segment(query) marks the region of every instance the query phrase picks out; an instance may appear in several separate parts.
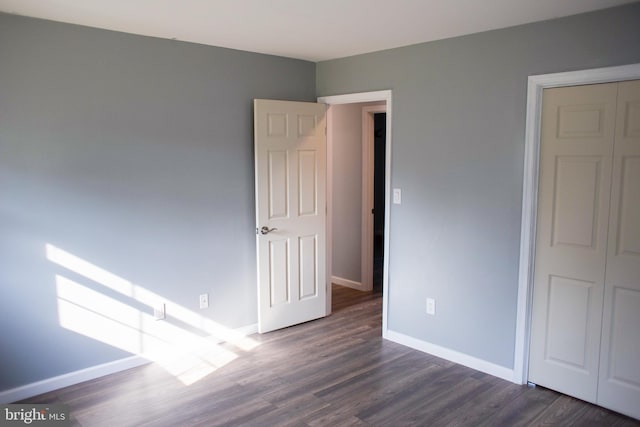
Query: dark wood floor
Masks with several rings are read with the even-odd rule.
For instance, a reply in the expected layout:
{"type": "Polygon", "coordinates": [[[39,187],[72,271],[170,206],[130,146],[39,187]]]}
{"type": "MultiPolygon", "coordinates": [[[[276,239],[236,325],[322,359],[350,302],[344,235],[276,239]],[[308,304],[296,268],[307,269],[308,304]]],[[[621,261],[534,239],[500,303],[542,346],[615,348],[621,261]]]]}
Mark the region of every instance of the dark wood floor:
{"type": "Polygon", "coordinates": [[[186,386],[157,365],[152,364],[111,375],[29,399],[30,403],[65,403],[70,405],[74,425],[119,427],[124,426],[214,426],[218,425],[285,426],[345,426],[349,425],[404,426],[414,425],[427,426],[640,426],[640,422],[549,390],[516,385],[453,363],[381,339],[381,297],[335,286],[334,293],[334,311],[331,317],[266,334],[253,336],[261,345],[250,351],[243,351],[230,345],[226,347],[239,355],[237,359],[190,386],[186,386]]]}

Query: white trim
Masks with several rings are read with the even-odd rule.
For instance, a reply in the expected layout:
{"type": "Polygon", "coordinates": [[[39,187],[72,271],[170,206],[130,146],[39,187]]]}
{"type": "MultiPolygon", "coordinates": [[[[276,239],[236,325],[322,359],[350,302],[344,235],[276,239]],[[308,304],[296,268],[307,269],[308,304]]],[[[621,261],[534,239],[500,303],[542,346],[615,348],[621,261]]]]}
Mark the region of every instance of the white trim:
{"type": "Polygon", "coordinates": [[[18,401],[44,393],[104,376],[136,367],[149,363],[151,362],[141,356],[132,356],[104,364],[98,365],[61,375],[0,392],[0,404],[12,403],[18,401]]]}
{"type": "Polygon", "coordinates": [[[342,286],[347,287],[361,291],[367,291],[371,289],[366,289],[366,286],[360,282],[358,282],[351,280],[335,276],[332,276],[331,279],[332,283],[338,285],[342,286]]]}
{"type": "MultiPolygon", "coordinates": [[[[233,329],[234,333],[241,336],[247,336],[255,334],[259,333],[258,332],[258,323],[253,323],[255,324],[250,324],[245,326],[233,329]]],[[[219,343],[224,341],[221,338],[218,342],[219,343]]]]}
{"type": "Polygon", "coordinates": [[[389,102],[391,100],[392,90],[382,90],[380,91],[366,92],[317,97],[317,102],[331,105],[342,104],[362,103],[369,102],[385,101],[389,102]]]}
{"type": "MultiPolygon", "coordinates": [[[[0,404],[4,404],[11,403],[76,384],[151,363],[151,361],[139,355],[133,355],[125,358],[79,370],[53,377],[0,392],[0,404]]],[[[238,335],[246,336],[254,334],[258,332],[258,324],[257,323],[234,329],[238,335]]],[[[216,340],[211,343],[222,342],[222,340],[216,340]]]]}
{"type": "Polygon", "coordinates": [[[326,206],[326,246],[325,250],[326,258],[325,263],[326,267],[326,271],[325,275],[326,279],[326,297],[325,316],[331,315],[332,299],[332,259],[333,237],[333,143],[332,132],[328,132],[333,128],[333,113],[329,104],[326,109],[326,126],[325,130],[326,138],[326,206]]]}
{"type": "MultiPolygon", "coordinates": [[[[318,97],[318,103],[325,103],[330,105],[382,101],[386,102],[386,148],[385,171],[385,220],[384,243],[383,280],[383,302],[382,325],[382,337],[387,339],[388,301],[389,288],[388,290],[389,252],[390,220],[391,169],[392,137],[392,90],[383,90],[372,92],[358,93],[339,95],[318,97]]],[[[330,313],[330,305],[326,311],[330,313]]],[[[327,276],[330,276],[330,272],[327,272],[327,276]]]]}
{"type": "Polygon", "coordinates": [[[523,384],[527,382],[528,376],[528,356],[533,281],[537,202],[538,166],[539,154],[542,93],[545,88],[591,84],[640,79],[640,64],[550,74],[529,76],[528,81],[525,139],[525,147],[521,230],[518,293],[513,378],[513,382],[523,384]]]}
{"type": "Polygon", "coordinates": [[[374,158],[375,147],[374,122],[374,113],[386,113],[386,106],[382,104],[380,105],[362,107],[362,180],[361,239],[361,280],[363,288],[368,291],[373,290],[373,284],[374,220],[372,210],[374,206],[374,172],[375,167],[374,158]]]}
{"type": "Polygon", "coordinates": [[[394,331],[388,330],[386,338],[395,342],[412,348],[450,361],[494,376],[508,381],[512,381],[514,376],[513,370],[481,359],[427,342],[394,331]]]}

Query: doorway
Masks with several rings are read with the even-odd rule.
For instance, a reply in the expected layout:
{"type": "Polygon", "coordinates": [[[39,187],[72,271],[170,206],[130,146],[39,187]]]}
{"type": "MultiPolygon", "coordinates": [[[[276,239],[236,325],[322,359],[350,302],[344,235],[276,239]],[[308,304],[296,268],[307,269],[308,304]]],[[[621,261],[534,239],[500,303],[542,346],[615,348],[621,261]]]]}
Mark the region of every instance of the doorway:
{"type": "MultiPolygon", "coordinates": [[[[362,296],[374,294],[380,297],[383,292],[384,250],[386,123],[386,107],[384,102],[372,102],[335,105],[329,107],[327,115],[328,126],[327,135],[328,143],[331,147],[329,161],[333,165],[329,173],[332,177],[331,192],[331,206],[327,214],[333,225],[328,232],[331,236],[332,250],[330,277],[332,285],[332,297],[343,300],[345,295],[357,300],[362,296]]],[[[334,301],[331,308],[336,309],[338,302],[334,301]]]]}
{"type": "Polygon", "coordinates": [[[373,292],[375,281],[377,293],[382,293],[383,252],[384,232],[384,182],[385,136],[386,120],[384,103],[356,103],[331,106],[327,114],[329,124],[328,139],[332,147],[330,160],[332,164],[331,207],[327,214],[332,221],[333,226],[330,232],[332,239],[332,254],[331,283],[364,292],[373,292]]]}
{"type": "MultiPolygon", "coordinates": [[[[384,190],[382,198],[384,202],[381,216],[378,220],[378,225],[382,221],[383,227],[382,232],[378,240],[383,242],[377,253],[380,267],[377,271],[380,290],[382,294],[382,336],[386,337],[387,325],[389,242],[390,180],[391,148],[391,91],[373,92],[331,96],[318,98],[318,102],[328,104],[330,108],[341,105],[352,104],[377,103],[385,106],[385,114],[377,119],[384,121],[384,157],[378,155],[378,161],[384,163],[384,184],[379,186],[384,190]]],[[[327,160],[328,212],[332,214],[334,206],[341,201],[335,199],[333,192],[337,178],[334,172],[335,168],[334,160],[342,158],[335,156],[335,145],[332,136],[336,124],[332,119],[331,114],[327,116],[327,160]]],[[[327,268],[327,289],[331,289],[334,256],[333,252],[340,249],[333,240],[335,226],[340,227],[333,215],[328,215],[327,228],[327,268]]],[[[371,221],[371,256],[366,258],[370,261],[372,279],[373,277],[374,254],[373,250],[375,238],[373,229],[375,220],[370,207],[369,214],[371,221]]],[[[373,190],[375,186],[373,173],[372,169],[371,190],[371,199],[373,211],[375,213],[373,190]]],[[[327,292],[327,313],[331,311],[331,292],[327,292]]],[[[371,150],[371,160],[375,160],[375,150],[371,150]]],[[[349,265],[362,267],[361,261],[349,265]]],[[[361,226],[357,228],[362,230],[362,216],[359,216],[361,226]]],[[[375,135],[375,129],[372,125],[372,135],[375,135]]],[[[357,286],[358,280],[352,280],[357,286]]],[[[363,195],[362,188],[358,194],[363,195]]],[[[380,195],[377,200],[380,206],[380,195]]],[[[376,122],[374,116],[372,121],[376,122]]]]}

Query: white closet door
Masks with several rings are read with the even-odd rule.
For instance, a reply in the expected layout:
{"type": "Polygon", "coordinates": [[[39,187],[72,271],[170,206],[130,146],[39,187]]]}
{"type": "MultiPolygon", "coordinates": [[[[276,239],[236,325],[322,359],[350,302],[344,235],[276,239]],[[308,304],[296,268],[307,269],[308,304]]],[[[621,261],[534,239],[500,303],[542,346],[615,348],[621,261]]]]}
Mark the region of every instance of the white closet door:
{"type": "Polygon", "coordinates": [[[619,83],[612,182],[611,205],[606,268],[603,325],[600,365],[600,377],[597,403],[640,419],[640,81],[619,83]]]}
{"type": "Polygon", "coordinates": [[[543,95],[540,165],[533,305],[531,333],[529,380],[536,383],[591,402],[596,402],[597,393],[605,264],[606,258],[612,157],[614,141],[617,83],[548,89],[543,95]]]}

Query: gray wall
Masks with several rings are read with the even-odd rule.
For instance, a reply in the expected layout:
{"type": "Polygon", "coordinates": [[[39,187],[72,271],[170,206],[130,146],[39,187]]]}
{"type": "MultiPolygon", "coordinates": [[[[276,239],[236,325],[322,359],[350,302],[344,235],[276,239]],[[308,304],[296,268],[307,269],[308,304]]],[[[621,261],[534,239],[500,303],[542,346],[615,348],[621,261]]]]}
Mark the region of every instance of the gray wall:
{"type": "Polygon", "coordinates": [[[45,259],[45,244],[49,243],[225,326],[235,328],[257,322],[256,309],[252,110],[252,98],[315,100],[315,64],[308,62],[132,35],[0,14],[0,326],[0,391],[128,356],[130,354],[59,326],[55,277],[56,273],[149,314],[152,309],[45,259]],[[211,308],[198,310],[198,294],[209,292],[211,308]]]}
{"type": "Polygon", "coordinates": [[[640,3],[629,6],[572,17],[319,63],[316,78],[318,96],[386,89],[393,89],[393,129],[392,186],[403,189],[402,205],[392,205],[390,238],[389,329],[509,368],[513,367],[521,208],[527,75],[593,68],[640,62],[640,3]],[[434,297],[437,302],[435,318],[425,315],[425,297],[434,297]]]}

